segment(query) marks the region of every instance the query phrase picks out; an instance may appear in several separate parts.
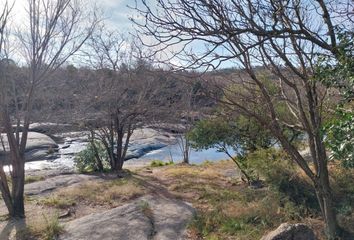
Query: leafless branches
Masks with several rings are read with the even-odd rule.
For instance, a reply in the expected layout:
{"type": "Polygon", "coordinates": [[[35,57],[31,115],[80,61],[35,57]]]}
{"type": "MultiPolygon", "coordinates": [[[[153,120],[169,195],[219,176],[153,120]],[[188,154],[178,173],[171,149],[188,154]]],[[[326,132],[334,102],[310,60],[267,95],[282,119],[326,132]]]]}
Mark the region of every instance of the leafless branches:
{"type": "Polygon", "coordinates": [[[211,84],[225,95],[221,102],[231,113],[236,112],[254,118],[277,138],[287,152],[313,182],[330,236],[333,238],[337,232],[337,226],[333,209],[329,184],[326,153],[321,130],[323,122],[327,89],[313,79],[320,55],[327,56],[335,61],[339,56],[337,45],[337,28],[354,29],[351,16],[340,11],[349,6],[353,8],[353,1],[309,1],[293,0],[283,1],[263,0],[259,1],[251,0],[179,0],[175,1],[165,0],[157,1],[156,9],[145,0],[135,9],[144,17],[144,21],[132,20],[137,24],[139,32],[148,35],[142,41],[157,51],[173,49],[170,60],[177,57],[181,62],[179,68],[206,70],[219,67],[223,62],[232,61],[240,70],[239,75],[220,82],[210,80],[209,76],[207,84],[211,84]],[[284,126],[294,128],[306,133],[313,161],[314,171],[287,138],[283,131],[284,126]],[[154,40],[153,44],[143,41],[147,38],[154,40]]]}
{"type": "Polygon", "coordinates": [[[154,112],[153,107],[152,100],[156,95],[157,88],[153,84],[153,79],[144,61],[135,57],[141,51],[123,36],[119,34],[107,31],[106,29],[102,28],[91,37],[89,43],[90,48],[87,54],[90,63],[95,70],[93,85],[87,88],[89,92],[82,99],[84,102],[84,108],[96,109],[93,124],[88,124],[93,137],[100,141],[104,146],[108,154],[112,170],[121,171],[127,152],[130,138],[136,128],[146,123],[146,119],[154,112]]]}
{"type": "MultiPolygon", "coordinates": [[[[23,192],[24,188],[24,172],[25,154],[29,125],[31,121],[34,104],[40,86],[44,84],[49,84],[48,80],[51,75],[82,47],[83,43],[90,37],[99,19],[92,13],[86,14],[81,1],[67,0],[58,0],[54,1],[48,0],[41,1],[37,0],[28,0],[27,10],[28,18],[28,25],[24,25],[16,34],[12,33],[12,37],[17,38],[20,45],[17,49],[19,54],[14,55],[14,59],[21,57],[26,60],[27,66],[23,68],[26,72],[22,85],[15,84],[14,77],[3,79],[2,97],[0,101],[2,126],[6,133],[9,149],[12,169],[12,192],[3,192],[3,195],[12,203],[7,206],[11,216],[23,218],[24,214],[23,192]],[[13,122],[16,122],[16,128],[12,126],[13,122]]],[[[2,16],[1,22],[4,27],[9,13],[10,7],[6,4],[2,16]]],[[[3,64],[4,60],[2,59],[2,68],[5,67],[5,71],[9,71],[13,62],[6,58],[6,65],[3,64]]],[[[3,186],[8,183],[1,178],[3,186]]],[[[2,27],[1,32],[3,36],[4,30],[2,27]]],[[[3,37],[1,39],[3,44],[3,37]]]]}

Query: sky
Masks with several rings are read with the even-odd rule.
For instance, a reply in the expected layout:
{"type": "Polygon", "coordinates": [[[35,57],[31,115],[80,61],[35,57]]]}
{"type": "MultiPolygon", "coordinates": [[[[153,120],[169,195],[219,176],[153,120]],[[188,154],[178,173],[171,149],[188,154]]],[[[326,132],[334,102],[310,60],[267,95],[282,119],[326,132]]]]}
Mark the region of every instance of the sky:
{"type": "MultiPolygon", "coordinates": [[[[127,6],[134,7],[136,3],[142,0],[80,0],[77,1],[84,1],[88,2],[86,9],[90,9],[95,3],[102,12],[105,24],[108,29],[112,31],[116,31],[125,35],[129,37],[129,33],[135,33],[134,28],[134,24],[130,20],[131,17],[135,19],[142,17],[133,9],[127,6]]],[[[8,0],[11,2],[15,1],[15,5],[13,11],[13,21],[20,25],[27,25],[28,21],[26,18],[26,12],[25,10],[28,4],[28,0],[8,0]]],[[[190,46],[192,51],[198,53],[202,53],[204,49],[204,45],[199,42],[195,42],[190,46]]],[[[235,62],[229,61],[224,63],[221,67],[232,67],[236,65],[235,62]]],[[[182,45],[175,45],[168,50],[172,51],[177,51],[182,48],[182,45]]],[[[175,58],[176,59],[172,59],[172,63],[176,65],[184,65],[182,61],[175,58]]],[[[154,6],[154,0],[147,0],[149,6],[154,6]]],[[[222,55],[222,48],[215,51],[220,55],[222,55]]],[[[144,36],[140,36],[145,40],[149,40],[149,38],[144,36]]],[[[4,0],[0,0],[0,4],[1,3],[7,0],[4,0]]]]}
{"type": "MultiPolygon", "coordinates": [[[[129,38],[134,36],[135,32],[134,25],[130,19],[131,18],[137,19],[142,18],[134,9],[137,1],[139,5],[140,0],[134,1],[136,0],[78,0],[86,2],[87,7],[84,7],[88,10],[95,5],[98,7],[101,13],[104,20],[104,25],[111,31],[116,31],[124,35],[129,38]]],[[[28,0],[7,0],[11,3],[14,3],[14,7],[12,13],[12,21],[15,26],[19,26],[27,29],[29,23],[28,20],[28,15],[26,11],[28,8],[28,0]]],[[[182,44],[178,44],[180,45],[175,45],[169,48],[169,51],[166,51],[157,57],[163,60],[168,59],[171,55],[170,50],[175,52],[183,48],[182,44]]],[[[180,66],[184,65],[181,60],[175,58],[173,59],[169,59],[169,62],[176,66],[180,66]]],[[[192,46],[194,51],[202,51],[203,46],[199,44],[196,44],[192,46]]],[[[154,1],[152,0],[147,0],[148,5],[153,7],[154,1]]],[[[140,36],[147,42],[150,42],[148,37],[144,36],[140,36]]],[[[6,0],[0,0],[0,3],[4,3],[6,0]]]]}
{"type": "MultiPolygon", "coordinates": [[[[135,17],[138,15],[134,11],[128,7],[128,5],[135,6],[135,0],[101,0],[97,1],[93,0],[83,0],[88,3],[89,7],[95,4],[102,10],[104,19],[106,24],[112,29],[124,32],[131,31],[133,30],[133,26],[128,17],[135,17]]],[[[14,7],[12,17],[13,21],[17,23],[24,23],[26,16],[26,9],[28,4],[28,0],[9,0],[10,3],[14,3],[14,7]]],[[[0,0],[0,3],[3,3],[7,0],[0,0]]]]}
{"type": "Polygon", "coordinates": [[[105,18],[106,16],[106,21],[105,21],[109,28],[116,29],[121,32],[128,32],[133,31],[133,25],[129,18],[132,17],[136,18],[137,14],[130,8],[127,6],[134,7],[135,5],[135,1],[133,0],[101,0],[98,4],[98,5],[104,12],[105,18]]]}

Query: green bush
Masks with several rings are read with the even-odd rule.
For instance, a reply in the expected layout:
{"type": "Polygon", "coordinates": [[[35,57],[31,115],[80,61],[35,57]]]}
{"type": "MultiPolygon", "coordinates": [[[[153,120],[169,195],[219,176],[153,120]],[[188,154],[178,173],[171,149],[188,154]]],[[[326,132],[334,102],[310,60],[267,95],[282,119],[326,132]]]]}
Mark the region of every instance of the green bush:
{"type": "Polygon", "coordinates": [[[354,208],[354,184],[353,186],[354,178],[354,170],[352,169],[344,169],[343,167],[337,166],[335,168],[331,169],[331,176],[333,180],[332,187],[336,197],[336,203],[337,211],[341,214],[345,215],[349,215],[353,212],[354,208]]]}
{"type": "Polygon", "coordinates": [[[280,194],[280,201],[284,208],[289,208],[289,212],[293,212],[294,218],[297,215],[304,215],[314,213],[318,213],[319,209],[315,192],[311,184],[298,174],[299,173],[296,167],[291,161],[288,156],[284,151],[273,149],[261,149],[247,155],[247,160],[252,167],[265,181],[271,188],[280,194]]]}
{"type": "Polygon", "coordinates": [[[174,164],[172,161],[168,162],[164,162],[160,160],[153,160],[152,162],[151,160],[150,166],[153,167],[158,167],[170,165],[174,164]]]}
{"type": "MultiPolygon", "coordinates": [[[[99,167],[98,161],[99,161],[96,157],[94,146],[93,147],[92,143],[89,143],[86,148],[77,154],[74,159],[74,164],[76,168],[77,168],[79,172],[95,172],[100,170],[99,167]]],[[[105,169],[109,168],[108,156],[106,151],[103,145],[99,142],[94,142],[95,145],[97,149],[99,157],[102,160],[102,164],[105,169]]]]}

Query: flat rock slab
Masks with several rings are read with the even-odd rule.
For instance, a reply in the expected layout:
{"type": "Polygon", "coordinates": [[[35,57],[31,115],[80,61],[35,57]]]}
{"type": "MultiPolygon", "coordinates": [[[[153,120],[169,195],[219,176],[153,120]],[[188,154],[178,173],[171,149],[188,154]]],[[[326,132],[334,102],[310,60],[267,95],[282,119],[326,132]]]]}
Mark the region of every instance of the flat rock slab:
{"type": "Polygon", "coordinates": [[[151,208],[153,215],[154,229],[155,233],[152,239],[157,240],[178,240],[185,239],[186,233],[186,227],[193,217],[195,210],[191,205],[185,202],[175,199],[169,199],[164,197],[158,196],[148,197],[145,200],[151,208]]]}
{"type": "Polygon", "coordinates": [[[75,170],[67,167],[66,166],[62,166],[62,167],[54,169],[26,169],[26,176],[40,176],[46,178],[52,178],[56,176],[62,175],[66,175],[75,174],[75,170]]]}
{"type": "Polygon", "coordinates": [[[69,175],[61,175],[50,178],[44,180],[31,183],[25,185],[25,194],[28,195],[39,195],[48,193],[58,188],[63,187],[69,186],[75,184],[95,179],[99,179],[99,177],[90,175],[78,174],[71,174],[69,175]]]}
{"type": "MultiPolygon", "coordinates": [[[[57,150],[58,146],[54,140],[50,137],[44,134],[35,132],[28,132],[27,145],[26,143],[25,157],[26,161],[33,161],[46,159],[50,159],[53,152],[57,150]]],[[[9,151],[9,146],[6,134],[0,134],[3,139],[4,144],[6,152],[3,148],[4,147],[0,147],[0,161],[2,161],[6,164],[8,164],[8,158],[6,157],[9,151]]]]}
{"type": "Polygon", "coordinates": [[[70,222],[66,223],[65,228],[65,233],[60,236],[60,240],[84,240],[88,239],[93,240],[117,240],[121,239],[128,240],[178,240],[185,239],[186,227],[189,222],[192,218],[195,211],[190,205],[182,201],[158,196],[153,196],[149,195],[135,200],[131,203],[100,213],[92,214],[70,222]]]}

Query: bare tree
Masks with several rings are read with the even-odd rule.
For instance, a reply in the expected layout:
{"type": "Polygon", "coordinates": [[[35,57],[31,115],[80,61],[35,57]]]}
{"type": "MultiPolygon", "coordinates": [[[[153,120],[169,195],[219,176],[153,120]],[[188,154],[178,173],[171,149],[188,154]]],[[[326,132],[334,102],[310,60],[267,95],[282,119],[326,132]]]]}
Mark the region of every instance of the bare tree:
{"type": "MultiPolygon", "coordinates": [[[[8,59],[6,49],[6,43],[8,31],[7,27],[10,13],[12,8],[12,6],[6,1],[0,10],[0,109],[2,113],[5,110],[3,106],[6,101],[7,103],[6,93],[9,84],[6,80],[7,76],[6,68],[8,59]]],[[[4,163],[0,161],[0,189],[6,206],[9,210],[10,215],[13,215],[13,203],[7,177],[4,171],[4,163]]],[[[3,125],[2,115],[0,112],[0,133],[1,149],[6,150],[3,135],[4,130],[3,125]]]]}
{"type": "Polygon", "coordinates": [[[171,47],[180,46],[178,51],[170,56],[179,58],[181,63],[190,68],[201,69],[216,68],[226,61],[231,61],[244,71],[237,79],[233,78],[228,81],[214,81],[227,97],[221,102],[231,110],[256,119],[258,123],[268,129],[279,141],[284,149],[312,181],[327,229],[328,236],[331,240],[340,234],[333,203],[333,195],[329,184],[328,164],[322,131],[323,115],[327,90],[313,79],[319,55],[323,54],[331,57],[334,63],[338,57],[336,28],[342,28],[351,31],[353,27],[352,15],[346,13],[353,8],[353,2],[349,0],[341,2],[316,0],[312,1],[291,0],[285,1],[261,0],[232,0],[228,1],[216,0],[158,0],[156,8],[149,5],[147,1],[141,0],[142,7],[137,9],[145,18],[144,22],[135,21],[139,26],[140,32],[157,41],[149,46],[167,51],[171,47]],[[307,162],[283,132],[283,126],[294,128],[306,133],[312,159],[312,163],[307,162]],[[279,103],[285,108],[292,117],[284,118],[278,110],[279,103]],[[205,46],[204,51],[200,51],[201,43],[205,46]],[[260,66],[265,69],[262,74],[260,66]],[[197,51],[192,51],[197,45],[197,51]]]}
{"type": "Polygon", "coordinates": [[[182,97],[179,102],[174,108],[174,113],[171,114],[181,120],[183,127],[183,132],[177,137],[179,138],[178,145],[182,154],[183,158],[183,163],[190,164],[191,145],[187,135],[192,128],[195,122],[199,119],[199,115],[196,109],[195,100],[196,94],[192,84],[183,84],[183,88],[182,97]]]}
{"type": "MultiPolygon", "coordinates": [[[[24,25],[16,33],[12,33],[12,37],[16,36],[19,41],[19,52],[14,57],[27,64],[25,68],[26,72],[23,89],[24,92],[22,96],[18,96],[16,91],[9,94],[9,90],[4,93],[5,101],[1,102],[1,121],[3,128],[6,133],[10,161],[12,169],[11,173],[12,185],[12,189],[11,193],[6,186],[2,192],[4,199],[7,199],[7,206],[9,213],[12,217],[21,218],[25,217],[24,202],[24,182],[25,170],[24,170],[26,146],[29,126],[31,121],[34,105],[35,98],[38,93],[38,88],[44,84],[49,84],[48,79],[54,72],[74,54],[76,53],[91,34],[95,27],[97,20],[95,16],[86,14],[83,10],[83,3],[80,1],[66,0],[46,0],[42,1],[36,0],[28,0],[27,10],[28,18],[28,25],[24,25]]],[[[6,178],[1,177],[1,185],[7,185],[6,178]]]]}
{"type": "Polygon", "coordinates": [[[142,51],[128,41],[121,35],[103,28],[90,38],[90,51],[87,55],[90,63],[96,70],[94,75],[95,79],[92,84],[88,89],[89,93],[85,99],[89,101],[85,103],[87,109],[97,109],[93,117],[94,121],[88,125],[91,132],[91,138],[98,140],[103,144],[108,154],[111,169],[118,172],[122,171],[123,164],[126,157],[130,139],[135,129],[142,126],[153,112],[153,104],[151,100],[156,96],[156,88],[153,84],[154,79],[149,71],[146,62],[140,58],[136,58],[135,54],[142,51]]]}

